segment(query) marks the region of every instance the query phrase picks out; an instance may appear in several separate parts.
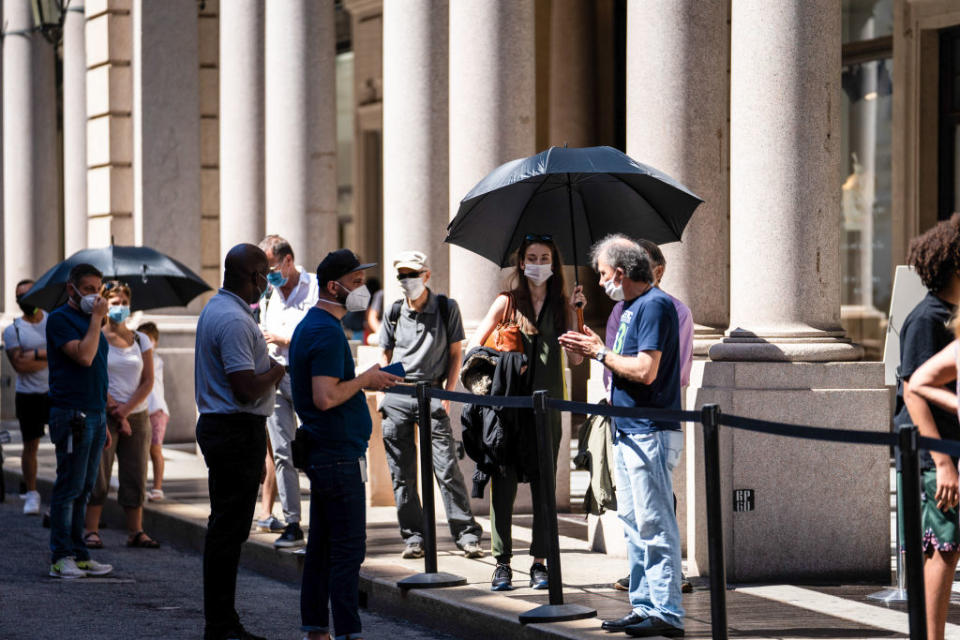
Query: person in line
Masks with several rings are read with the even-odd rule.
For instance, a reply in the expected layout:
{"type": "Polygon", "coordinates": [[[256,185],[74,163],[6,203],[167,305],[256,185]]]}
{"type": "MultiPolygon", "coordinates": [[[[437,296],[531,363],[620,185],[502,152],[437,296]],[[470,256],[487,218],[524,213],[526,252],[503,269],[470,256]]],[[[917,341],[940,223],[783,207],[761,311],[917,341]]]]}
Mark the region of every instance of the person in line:
{"type": "Polygon", "coordinates": [[[86,503],[96,480],[102,450],[111,443],[106,424],[106,409],[108,382],[107,359],[109,346],[100,329],[108,309],[107,301],[99,295],[102,282],[102,273],[91,265],[83,263],[71,267],[66,288],[69,302],[51,312],[47,320],[46,339],[48,347],[50,410],[50,436],[56,452],[57,467],[50,508],[50,535],[51,563],[49,575],[60,578],[78,578],[111,573],[113,566],[92,560],[83,540],[86,503]]]}
{"type": "MultiPolygon", "coordinates": [[[[692,313],[687,305],[669,293],[664,292],[671,299],[677,312],[679,323],[679,337],[680,383],[682,388],[688,386],[692,367],[694,330],[692,313]]],[[[654,286],[659,288],[666,268],[666,260],[662,252],[656,244],[646,239],[638,239],[638,244],[647,251],[653,266],[654,286]]],[[[612,351],[624,305],[622,300],[617,302],[608,319],[606,326],[605,347],[612,351]]],[[[629,591],[629,575],[614,583],[614,589],[624,591],[629,591]]],[[[605,368],[603,377],[605,387],[609,393],[611,389],[612,372],[605,368]]],[[[684,576],[681,581],[683,594],[693,592],[693,586],[684,576]]],[[[674,508],[676,512],[677,499],[674,494],[674,508]]]]}
{"type": "Polygon", "coordinates": [[[330,639],[330,609],[336,637],[356,640],[362,636],[359,612],[359,570],[365,554],[365,494],[366,468],[365,453],[373,426],[362,389],[382,390],[403,380],[374,366],[357,376],[350,347],[340,322],[347,311],[360,311],[367,308],[370,296],[364,284],[364,271],[376,265],[361,263],[350,250],[341,249],[328,254],[318,266],[319,300],[294,331],[289,351],[294,405],[302,423],[301,429],[305,444],[305,470],[311,482],[310,528],[302,577],[301,604],[302,629],[310,640],[330,639]]]}
{"type": "Polygon", "coordinates": [[[99,531],[100,516],[107,496],[115,458],[118,465],[118,482],[117,501],[124,510],[128,532],[127,547],[158,549],[159,544],[143,531],[142,506],[146,496],[146,483],[151,435],[147,399],[153,388],[154,378],[152,342],[145,334],[130,330],[125,323],[130,313],[131,296],[129,287],[120,281],[107,281],[101,290],[101,295],[109,304],[106,323],[101,330],[109,343],[108,362],[108,414],[107,423],[112,443],[103,451],[98,477],[87,508],[84,540],[88,548],[101,549],[103,544],[99,531]]]}
{"type": "Polygon", "coordinates": [[[23,513],[27,515],[39,515],[41,500],[36,484],[37,472],[37,456],[40,439],[44,434],[49,415],[49,393],[46,333],[47,313],[24,302],[23,298],[35,281],[27,279],[17,283],[15,290],[16,300],[24,314],[19,318],[15,318],[2,334],[4,349],[17,375],[15,390],[15,411],[22,437],[21,469],[26,491],[24,498],[23,513]]]}
{"type": "MultiPolygon", "coordinates": [[[[516,267],[512,276],[512,289],[497,297],[470,340],[467,351],[484,344],[504,315],[509,304],[520,327],[524,350],[529,359],[528,374],[533,389],[548,391],[552,397],[565,398],[564,363],[558,337],[567,330],[577,330],[576,305],[587,303],[580,286],[576,287],[569,299],[566,294],[560,255],[550,235],[528,234],[521,243],[516,254],[516,267]]],[[[512,472],[506,475],[491,477],[491,552],[497,562],[490,587],[495,591],[512,589],[512,517],[517,488],[517,476],[512,472]]],[[[529,553],[533,557],[529,582],[531,588],[542,589],[548,588],[548,567],[544,564],[549,545],[546,526],[534,511],[533,536],[529,553]]],[[[549,424],[552,432],[554,473],[562,435],[561,420],[558,412],[549,412],[549,424]]],[[[567,352],[570,363],[575,366],[583,360],[579,353],[567,352]]],[[[538,495],[539,483],[534,477],[531,481],[531,490],[534,496],[538,495]]]]}
{"type": "MultiPolygon", "coordinates": [[[[618,514],[624,528],[631,570],[629,595],[632,611],[622,618],[602,622],[604,631],[624,631],[635,637],[657,636],[678,637],[683,635],[680,538],[673,502],[672,472],[678,462],[684,441],[680,423],[616,417],[614,441],[618,514]]],[[[681,409],[678,316],[672,300],[654,285],[653,268],[647,251],[623,235],[612,235],[602,240],[592,248],[592,259],[606,293],[612,299],[624,299],[625,305],[613,350],[608,352],[602,339],[592,331],[567,333],[560,337],[561,344],[570,351],[596,359],[613,372],[612,406],[681,409]]]]}
{"type": "Polygon", "coordinates": [[[266,342],[249,306],[260,299],[267,289],[268,262],[265,253],[255,245],[239,244],[230,249],[225,258],[223,286],[204,307],[198,320],[195,350],[195,391],[199,417],[196,430],[197,439],[208,468],[208,483],[211,509],[203,553],[205,640],[263,640],[244,629],[235,607],[237,570],[242,543],[248,538],[256,506],[258,487],[263,478],[266,449],[266,419],[272,413],[276,388],[285,374],[284,367],[268,356],[266,342]]]}
{"type": "Polygon", "coordinates": [[[148,412],[151,429],[151,436],[149,452],[153,470],[153,482],[152,487],[147,493],[147,501],[156,502],[164,500],[163,484],[164,466],[163,451],[162,447],[167,426],[170,418],[168,406],[165,399],[163,375],[164,362],[157,352],[159,341],[159,330],[154,322],[145,322],[138,326],[137,331],[147,336],[151,340],[154,366],[154,381],[153,388],[148,398],[148,412]]]}
{"type": "MultiPolygon", "coordinates": [[[[459,308],[455,300],[434,293],[427,287],[431,274],[425,253],[405,250],[392,262],[405,297],[392,304],[381,326],[379,344],[382,350],[381,365],[386,366],[394,362],[402,363],[408,383],[426,381],[437,387],[452,391],[456,389],[462,362],[464,333],[459,308]]],[[[423,558],[423,515],[417,488],[417,457],[413,426],[419,421],[417,398],[388,394],[381,403],[383,441],[392,478],[401,536],[405,544],[402,558],[423,558]]],[[[452,536],[467,558],[483,557],[480,539],[483,530],[473,517],[470,501],[460,469],[449,415],[449,401],[431,400],[431,418],[434,470],[452,536]]]]}
{"type": "Polygon", "coordinates": [[[366,338],[365,343],[368,345],[376,346],[378,343],[383,317],[383,303],[384,289],[381,287],[372,293],[372,297],[365,316],[365,330],[366,338]]]}
{"type": "MultiPolygon", "coordinates": [[[[288,369],[288,356],[290,340],[295,329],[318,299],[318,291],[315,277],[296,264],[293,250],[288,241],[277,235],[268,235],[259,245],[267,257],[269,270],[267,277],[272,289],[261,306],[260,324],[271,357],[288,369]]],[[[272,413],[267,420],[269,443],[268,457],[272,451],[276,483],[285,522],[283,532],[274,543],[274,548],[295,548],[304,546],[304,535],[300,526],[301,508],[299,473],[292,463],[291,447],[297,428],[297,420],[293,406],[289,373],[285,373],[277,388],[272,413]]],[[[269,487],[265,485],[262,516],[257,525],[261,530],[274,528],[271,496],[269,487]]]]}
{"type": "MultiPolygon", "coordinates": [[[[896,428],[911,424],[917,425],[921,435],[932,438],[960,440],[960,428],[954,399],[947,406],[936,400],[955,395],[942,388],[955,377],[954,335],[948,325],[955,315],[960,297],[960,216],[955,213],[948,221],[943,221],[911,242],[906,260],[916,271],[928,292],[907,316],[900,330],[900,364],[898,371],[897,409],[893,421],[896,428]],[[937,380],[941,394],[931,387],[931,379],[937,380]]],[[[954,573],[960,556],[960,532],[957,508],[958,481],[957,460],[943,453],[923,451],[920,456],[924,491],[922,516],[926,561],[924,567],[928,633],[930,638],[943,638],[954,573]]]]}

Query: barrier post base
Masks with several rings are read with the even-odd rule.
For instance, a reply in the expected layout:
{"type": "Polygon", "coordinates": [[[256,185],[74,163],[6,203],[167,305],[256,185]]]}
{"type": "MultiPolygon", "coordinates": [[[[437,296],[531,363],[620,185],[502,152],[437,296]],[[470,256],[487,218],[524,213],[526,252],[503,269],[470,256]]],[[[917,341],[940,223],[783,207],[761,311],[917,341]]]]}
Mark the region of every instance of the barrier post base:
{"type": "Polygon", "coordinates": [[[546,604],[535,608],[519,615],[519,621],[524,624],[570,621],[595,617],[597,614],[596,609],[581,605],[575,604],[568,604],[554,605],[546,604]]]}
{"type": "Polygon", "coordinates": [[[422,573],[411,576],[397,582],[397,586],[402,590],[419,589],[426,589],[441,588],[466,585],[468,581],[464,577],[442,572],[435,573],[422,573]]]}
{"type": "Polygon", "coordinates": [[[908,598],[906,589],[893,588],[889,588],[867,595],[867,599],[878,601],[889,604],[890,603],[900,603],[907,602],[908,598]]]}

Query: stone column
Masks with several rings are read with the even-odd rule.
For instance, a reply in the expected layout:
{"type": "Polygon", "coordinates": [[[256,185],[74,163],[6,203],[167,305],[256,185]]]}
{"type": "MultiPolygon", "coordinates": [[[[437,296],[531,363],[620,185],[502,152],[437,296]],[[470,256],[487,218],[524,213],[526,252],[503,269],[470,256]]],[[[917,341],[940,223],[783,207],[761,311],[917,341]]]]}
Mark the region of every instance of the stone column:
{"type": "Polygon", "coordinates": [[[704,353],[710,342],[720,339],[729,319],[729,78],[729,3],[722,0],[631,0],[628,5],[627,42],[627,154],[639,161],[654,166],[683,183],[705,200],[694,214],[683,235],[682,242],[662,246],[667,262],[663,288],[690,305],[697,328],[697,351],[704,353]]]}
{"type": "Polygon", "coordinates": [[[231,247],[243,242],[259,242],[265,234],[264,145],[264,0],[235,0],[220,4],[220,95],[228,98],[220,101],[219,123],[220,129],[220,252],[221,259],[231,247]]]}
{"type": "Polygon", "coordinates": [[[32,32],[33,20],[30,0],[3,0],[4,35],[2,56],[3,79],[4,231],[3,237],[4,285],[4,309],[15,312],[15,283],[24,278],[36,278],[56,263],[61,255],[61,239],[59,213],[55,70],[54,47],[37,32],[32,32]]]}
{"type": "Polygon", "coordinates": [[[774,4],[760,0],[737,0],[732,6],[731,61],[731,320],[727,339],[709,349],[713,360],[782,360],[815,361],[853,360],[861,357],[863,350],[846,340],[840,324],[839,224],[840,220],[840,141],[839,70],[841,62],[841,17],[839,0],[785,0],[774,4]]]}
{"type": "Polygon", "coordinates": [[[596,50],[594,37],[595,25],[595,8],[592,3],[575,0],[553,0],[550,7],[549,106],[548,145],[582,147],[595,144],[596,50]]]}
{"type": "MultiPolygon", "coordinates": [[[[455,216],[461,200],[471,188],[495,167],[510,160],[535,154],[535,85],[534,2],[530,0],[459,0],[450,3],[449,104],[450,217],[455,216]]],[[[480,322],[502,285],[499,268],[489,261],[458,247],[450,247],[450,293],[458,300],[468,333],[480,322]]]]}
{"type": "Polygon", "coordinates": [[[309,120],[310,142],[308,164],[310,190],[307,203],[308,235],[298,254],[298,261],[309,271],[314,271],[316,266],[328,252],[339,248],[337,204],[336,149],[336,44],[335,9],[333,0],[310,3],[309,96],[309,120]]]}
{"type": "Polygon", "coordinates": [[[64,187],[64,255],[69,256],[87,246],[87,161],[86,138],[87,115],[86,94],[86,79],[85,10],[83,4],[71,3],[65,16],[63,38],[63,147],[64,187]]]}
{"type": "Polygon", "coordinates": [[[386,2],[383,9],[383,247],[385,300],[388,304],[402,295],[392,269],[392,261],[398,252],[411,249],[420,250],[428,254],[432,273],[430,287],[437,291],[449,292],[449,246],[444,244],[449,204],[448,139],[448,0],[425,0],[403,4],[386,2]]]}
{"type": "Polygon", "coordinates": [[[266,232],[279,234],[289,240],[299,256],[316,258],[313,244],[334,246],[326,236],[335,235],[336,189],[335,168],[330,159],[335,147],[335,84],[333,12],[333,0],[281,0],[271,3],[266,16],[265,50],[266,178],[266,232]]]}
{"type": "Polygon", "coordinates": [[[133,23],[134,236],[136,244],[150,246],[175,258],[197,273],[201,273],[200,144],[197,4],[192,0],[169,0],[158,3],[151,0],[133,0],[133,23]]]}

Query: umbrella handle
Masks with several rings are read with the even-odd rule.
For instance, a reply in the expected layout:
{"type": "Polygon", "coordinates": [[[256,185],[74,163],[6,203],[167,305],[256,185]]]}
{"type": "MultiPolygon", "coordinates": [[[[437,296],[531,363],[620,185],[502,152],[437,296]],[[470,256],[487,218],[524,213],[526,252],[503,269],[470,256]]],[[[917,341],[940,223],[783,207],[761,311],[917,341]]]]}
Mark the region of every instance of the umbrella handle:
{"type": "Polygon", "coordinates": [[[585,326],[584,321],[583,308],[582,304],[578,303],[576,311],[577,315],[577,330],[581,333],[586,333],[584,329],[585,326]]]}

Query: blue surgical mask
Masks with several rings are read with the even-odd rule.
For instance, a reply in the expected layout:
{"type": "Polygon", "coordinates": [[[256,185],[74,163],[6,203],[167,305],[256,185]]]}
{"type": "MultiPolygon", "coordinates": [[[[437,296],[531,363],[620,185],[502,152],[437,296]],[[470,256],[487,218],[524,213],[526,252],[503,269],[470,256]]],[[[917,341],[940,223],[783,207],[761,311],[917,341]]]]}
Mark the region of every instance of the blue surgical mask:
{"type": "Polygon", "coordinates": [[[278,270],[274,271],[270,271],[267,275],[267,280],[270,285],[276,288],[282,287],[288,282],[288,278],[284,277],[282,273],[278,270]]]}
{"type": "Polygon", "coordinates": [[[116,323],[122,323],[130,316],[130,307],[125,305],[117,305],[109,307],[108,314],[109,319],[116,323]]]}

